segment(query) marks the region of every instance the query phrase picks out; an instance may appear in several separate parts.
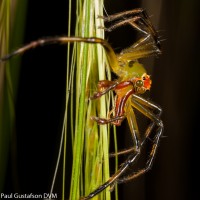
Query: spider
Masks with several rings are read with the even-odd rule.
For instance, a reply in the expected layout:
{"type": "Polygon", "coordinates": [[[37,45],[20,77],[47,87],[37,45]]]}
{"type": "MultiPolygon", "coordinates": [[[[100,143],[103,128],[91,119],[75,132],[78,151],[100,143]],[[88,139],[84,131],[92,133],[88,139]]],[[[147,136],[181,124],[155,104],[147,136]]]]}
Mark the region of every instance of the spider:
{"type": "Polygon", "coordinates": [[[81,37],[51,37],[34,41],[1,58],[0,62],[6,61],[14,56],[21,54],[30,49],[40,46],[50,44],[64,44],[77,42],[81,42],[95,44],[101,44],[105,50],[109,64],[113,72],[118,77],[115,81],[103,80],[99,81],[97,93],[90,97],[90,100],[98,99],[103,95],[111,91],[116,92],[114,109],[111,110],[109,114],[109,118],[101,118],[96,116],[92,116],[91,119],[95,121],[99,124],[112,124],[117,126],[121,125],[122,121],[126,118],[128,122],[133,141],[133,146],[135,147],[117,153],[118,155],[130,153],[130,154],[126,160],[121,165],[117,172],[110,177],[107,181],[87,196],[80,199],[83,200],[87,200],[92,198],[109,186],[112,188],[115,184],[125,182],[134,179],[148,171],[151,167],[154,159],[163,130],[163,124],[160,118],[162,110],[159,106],[140,96],[148,90],[150,90],[152,82],[143,65],[137,60],[146,57],[156,55],[161,53],[160,44],[157,34],[146,12],[142,9],[138,8],[130,11],[127,11],[106,17],[99,16],[99,18],[103,18],[106,23],[112,22],[109,27],[98,27],[104,29],[109,32],[121,26],[129,25],[141,33],[143,36],[131,46],[123,50],[118,54],[116,54],[110,44],[104,39],[92,37],[85,38],[81,37]],[[139,156],[143,145],[149,137],[156,127],[156,131],[152,141],[153,142],[149,157],[144,168],[132,173],[131,175],[125,175],[125,173],[130,166],[135,163],[135,161],[139,156]],[[137,110],[152,121],[151,122],[144,133],[144,139],[141,140],[138,126],[134,111],[137,110]]]}

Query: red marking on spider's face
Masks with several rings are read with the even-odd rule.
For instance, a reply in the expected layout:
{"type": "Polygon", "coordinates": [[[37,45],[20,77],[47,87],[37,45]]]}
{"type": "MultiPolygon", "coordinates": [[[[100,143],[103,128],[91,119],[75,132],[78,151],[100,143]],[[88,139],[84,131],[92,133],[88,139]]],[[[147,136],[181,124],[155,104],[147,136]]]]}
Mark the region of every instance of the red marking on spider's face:
{"type": "Polygon", "coordinates": [[[147,89],[145,90],[150,90],[152,82],[149,75],[145,74],[143,78],[144,82],[144,87],[147,89]]]}
{"type": "Polygon", "coordinates": [[[134,79],[134,85],[136,94],[142,94],[146,92],[146,90],[150,90],[151,85],[151,81],[150,76],[145,73],[139,78],[134,79]]]}

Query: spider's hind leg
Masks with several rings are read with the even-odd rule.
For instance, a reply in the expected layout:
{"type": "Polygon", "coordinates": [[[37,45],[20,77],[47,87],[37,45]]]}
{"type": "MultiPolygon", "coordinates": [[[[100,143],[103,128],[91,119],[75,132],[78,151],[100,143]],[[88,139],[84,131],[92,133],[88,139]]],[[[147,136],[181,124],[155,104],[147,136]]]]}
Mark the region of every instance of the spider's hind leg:
{"type": "Polygon", "coordinates": [[[162,114],[162,110],[160,107],[149,101],[144,99],[143,98],[136,95],[133,95],[132,101],[133,103],[132,105],[142,113],[146,116],[152,120],[152,121],[148,127],[145,132],[145,138],[141,143],[141,147],[144,144],[151,134],[155,126],[157,126],[157,129],[154,137],[152,143],[153,141],[153,144],[151,150],[149,154],[149,157],[146,163],[145,167],[130,175],[121,177],[117,180],[117,183],[121,183],[129,181],[133,179],[134,179],[150,170],[153,164],[160,139],[162,135],[164,127],[162,122],[160,118],[161,112],[162,114]],[[156,115],[155,113],[154,115],[153,111],[157,111],[156,115]]]}
{"type": "MultiPolygon", "coordinates": [[[[135,162],[136,158],[137,159],[140,154],[140,142],[137,136],[137,134],[134,134],[135,144],[135,149],[136,149],[128,158],[124,163],[123,162],[117,172],[110,177],[105,183],[100,186],[95,190],[88,195],[89,196],[83,197],[82,196],[81,200],[87,200],[92,198],[108,187],[110,186],[111,190],[112,190],[115,184],[119,182],[118,181],[123,174],[125,173],[127,169],[131,164],[135,162]]],[[[115,117],[114,120],[122,120],[126,117],[124,115],[122,119],[120,118],[122,117],[115,117]]],[[[98,119],[100,119],[99,117],[98,119]]],[[[108,121],[107,119],[106,121],[108,121]]]]}
{"type": "Polygon", "coordinates": [[[132,174],[127,176],[121,177],[117,180],[117,183],[123,183],[134,179],[150,170],[153,164],[153,162],[155,158],[156,152],[158,148],[158,146],[163,130],[163,125],[160,125],[157,130],[156,133],[155,138],[154,136],[153,144],[151,150],[149,154],[149,157],[146,163],[145,167],[132,174]]]}

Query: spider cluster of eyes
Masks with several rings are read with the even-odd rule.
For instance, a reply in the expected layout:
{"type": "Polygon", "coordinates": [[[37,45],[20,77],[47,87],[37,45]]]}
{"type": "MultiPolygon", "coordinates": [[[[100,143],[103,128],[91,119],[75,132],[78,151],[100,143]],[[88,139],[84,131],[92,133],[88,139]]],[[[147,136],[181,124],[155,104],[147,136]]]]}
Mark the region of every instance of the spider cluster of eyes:
{"type": "Polygon", "coordinates": [[[148,89],[149,91],[151,86],[152,80],[151,82],[150,76],[145,73],[144,73],[141,78],[136,78],[136,80],[134,86],[136,90],[136,93],[141,94],[145,93],[148,89]]]}

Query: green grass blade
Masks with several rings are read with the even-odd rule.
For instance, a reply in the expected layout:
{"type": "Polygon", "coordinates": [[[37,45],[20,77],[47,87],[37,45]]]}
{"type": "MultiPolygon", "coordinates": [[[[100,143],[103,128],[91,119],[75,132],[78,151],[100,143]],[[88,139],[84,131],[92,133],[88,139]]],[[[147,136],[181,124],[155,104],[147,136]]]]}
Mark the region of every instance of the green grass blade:
{"type": "MultiPolygon", "coordinates": [[[[14,159],[16,151],[15,150],[16,144],[14,132],[15,124],[15,112],[14,105],[17,88],[18,84],[19,68],[19,63],[20,61],[19,58],[11,62],[12,68],[10,68],[8,63],[1,63],[0,66],[0,191],[2,191],[3,186],[7,160],[9,147],[11,147],[11,158],[14,159]],[[10,146],[10,141],[12,142],[10,146]]],[[[6,55],[9,51],[9,49],[12,49],[18,45],[22,42],[24,26],[24,16],[26,12],[26,4],[27,4],[25,0],[20,1],[21,4],[19,6],[19,1],[4,0],[0,2],[0,56],[6,55]],[[15,19],[12,21],[9,19],[15,19]]],[[[11,160],[13,163],[12,167],[13,167],[14,176],[17,176],[16,169],[16,160],[11,160]]],[[[17,183],[15,183],[15,187],[18,188],[17,183]]]]}
{"type": "MultiPolygon", "coordinates": [[[[84,44],[76,44],[76,53],[77,57],[76,62],[76,112],[75,132],[73,134],[73,159],[72,174],[70,196],[71,200],[79,199],[81,196],[85,196],[91,192],[104,182],[108,180],[110,175],[109,170],[109,158],[108,154],[109,144],[109,125],[100,126],[89,118],[92,116],[100,116],[106,117],[110,107],[110,96],[103,97],[95,101],[89,101],[89,97],[96,91],[97,87],[96,87],[99,80],[104,80],[110,77],[110,69],[105,67],[106,62],[103,49],[100,45],[84,44]]],[[[98,19],[99,15],[103,16],[103,1],[99,0],[86,0],[84,1],[77,1],[77,16],[76,35],[83,37],[104,37],[104,33],[102,29],[98,29],[99,26],[103,26],[103,20],[98,19]]],[[[110,200],[110,193],[107,188],[107,192],[103,192],[98,198],[110,200]]]]}

